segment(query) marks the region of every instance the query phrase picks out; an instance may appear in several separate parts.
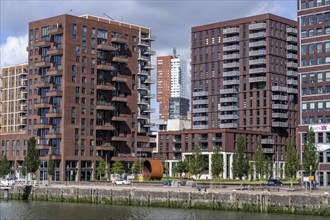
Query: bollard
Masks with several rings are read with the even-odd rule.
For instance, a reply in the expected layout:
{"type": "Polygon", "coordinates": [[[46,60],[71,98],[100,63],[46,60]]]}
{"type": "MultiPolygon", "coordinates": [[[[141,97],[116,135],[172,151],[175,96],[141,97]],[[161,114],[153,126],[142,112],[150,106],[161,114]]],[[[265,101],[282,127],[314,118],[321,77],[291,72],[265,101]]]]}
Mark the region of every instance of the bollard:
{"type": "Polygon", "coordinates": [[[5,201],[8,201],[9,199],[9,189],[4,189],[3,192],[3,196],[5,201]]]}

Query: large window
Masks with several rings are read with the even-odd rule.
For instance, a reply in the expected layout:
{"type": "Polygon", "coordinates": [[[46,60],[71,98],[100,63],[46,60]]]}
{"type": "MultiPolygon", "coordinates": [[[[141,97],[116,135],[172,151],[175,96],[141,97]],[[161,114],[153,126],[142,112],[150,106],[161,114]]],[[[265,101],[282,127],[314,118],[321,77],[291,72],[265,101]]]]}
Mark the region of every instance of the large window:
{"type": "Polygon", "coordinates": [[[72,40],[76,40],[77,26],[76,24],[72,24],[72,40]]]}
{"type": "Polygon", "coordinates": [[[301,19],[301,24],[302,26],[306,26],[307,17],[306,16],[302,16],[301,19]]]}
{"type": "Polygon", "coordinates": [[[317,74],[318,80],[319,83],[323,81],[323,73],[321,72],[317,74]]]}

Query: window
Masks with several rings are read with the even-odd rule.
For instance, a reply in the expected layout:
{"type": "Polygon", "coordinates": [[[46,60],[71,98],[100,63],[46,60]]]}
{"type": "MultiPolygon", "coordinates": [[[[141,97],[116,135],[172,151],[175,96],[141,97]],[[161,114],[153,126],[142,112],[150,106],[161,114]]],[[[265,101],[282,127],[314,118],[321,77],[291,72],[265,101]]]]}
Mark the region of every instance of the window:
{"type": "Polygon", "coordinates": [[[307,64],[307,62],[304,58],[302,61],[301,59],[301,64],[302,66],[306,66],[307,64]]]}
{"type": "Polygon", "coordinates": [[[309,8],[315,7],[314,6],[314,0],[309,0],[309,8]]]}
{"type": "Polygon", "coordinates": [[[326,86],[326,91],[324,92],[329,93],[330,93],[330,86],[326,86]]]}
{"type": "Polygon", "coordinates": [[[325,22],[330,22],[330,12],[326,12],[328,13],[325,13],[325,22]]]}
{"type": "Polygon", "coordinates": [[[306,95],[307,94],[306,89],[307,88],[302,88],[302,95],[306,95]]]}
{"type": "Polygon", "coordinates": [[[310,29],[309,32],[309,37],[313,37],[315,34],[314,33],[314,29],[310,29]]]}
{"type": "Polygon", "coordinates": [[[326,111],[330,111],[330,101],[326,101],[326,111]]]}
{"type": "Polygon", "coordinates": [[[318,102],[318,112],[319,112],[323,110],[323,102],[318,102]]]}
{"type": "Polygon", "coordinates": [[[310,89],[310,95],[313,95],[314,93],[314,88],[312,86],[310,89]]]}
{"type": "Polygon", "coordinates": [[[310,112],[314,112],[315,108],[315,103],[311,102],[310,105],[310,112]]]}
{"type": "Polygon", "coordinates": [[[306,74],[302,74],[301,80],[302,78],[302,83],[306,83],[307,82],[306,78],[307,80],[306,74]]]}
{"type": "Polygon", "coordinates": [[[317,45],[317,53],[322,53],[322,45],[323,44],[319,43],[317,45]]]}
{"type": "Polygon", "coordinates": [[[325,63],[328,64],[330,63],[330,56],[326,57],[325,58],[325,63]]]}
{"type": "Polygon", "coordinates": [[[321,24],[322,22],[322,14],[317,14],[317,24],[321,24]]]}
{"type": "Polygon", "coordinates": [[[317,0],[317,6],[321,6],[322,4],[322,0],[317,0]]]}
{"type": "Polygon", "coordinates": [[[319,83],[323,81],[323,73],[321,72],[319,73],[317,73],[318,81],[319,83]]]}
{"type": "Polygon", "coordinates": [[[315,65],[315,59],[314,58],[310,58],[309,63],[310,66],[315,65]]]}
{"type": "Polygon", "coordinates": [[[314,44],[310,44],[309,47],[309,54],[314,54],[315,50],[315,45],[314,44]]]}
{"type": "Polygon", "coordinates": [[[301,31],[301,37],[304,38],[307,36],[306,33],[306,31],[301,31]]]}
{"type": "Polygon", "coordinates": [[[325,0],[325,5],[329,5],[330,4],[330,0],[325,0]]]}
{"type": "Polygon", "coordinates": [[[323,133],[317,133],[318,135],[318,143],[323,143],[323,133]]]}
{"type": "Polygon", "coordinates": [[[301,6],[300,9],[303,10],[301,9],[306,9],[306,2],[301,2],[301,6]]]}
{"type": "Polygon", "coordinates": [[[307,18],[306,20],[307,17],[306,16],[302,16],[301,19],[301,24],[302,26],[306,26],[306,24],[307,18]]]}
{"type": "Polygon", "coordinates": [[[302,103],[302,112],[307,112],[307,103],[302,103]]]}
{"type": "Polygon", "coordinates": [[[314,73],[310,73],[310,77],[309,75],[310,79],[310,83],[314,83],[314,73]]]}
{"type": "Polygon", "coordinates": [[[318,94],[322,94],[323,92],[323,91],[322,87],[318,87],[318,94]]]}
{"type": "Polygon", "coordinates": [[[318,116],[318,123],[323,123],[323,116],[318,116]]]}
{"type": "Polygon", "coordinates": [[[307,117],[302,117],[302,124],[307,124],[307,117]]]}
{"type": "Polygon", "coordinates": [[[314,116],[311,116],[310,119],[310,124],[314,124],[315,122],[315,120],[314,116]]]}
{"type": "Polygon", "coordinates": [[[322,63],[322,57],[318,57],[317,60],[317,65],[321,65],[322,63]]]}
{"type": "Polygon", "coordinates": [[[322,35],[322,28],[317,28],[317,34],[318,36],[322,35]]]}
{"type": "Polygon", "coordinates": [[[314,16],[315,15],[310,15],[309,18],[309,25],[313,25],[315,23],[314,16]]]}
{"type": "Polygon", "coordinates": [[[325,52],[330,52],[330,42],[326,42],[325,45],[325,52]]]}
{"type": "Polygon", "coordinates": [[[74,24],[72,26],[72,40],[76,40],[76,38],[77,26],[78,25],[74,24]]]}
{"type": "Polygon", "coordinates": [[[306,55],[306,45],[302,45],[301,47],[301,51],[302,55],[306,55]]]}
{"type": "Polygon", "coordinates": [[[325,30],[325,34],[330,34],[330,27],[326,27],[325,30]]]}
{"type": "Polygon", "coordinates": [[[330,80],[330,71],[328,72],[326,72],[326,81],[329,82],[330,80]]]}

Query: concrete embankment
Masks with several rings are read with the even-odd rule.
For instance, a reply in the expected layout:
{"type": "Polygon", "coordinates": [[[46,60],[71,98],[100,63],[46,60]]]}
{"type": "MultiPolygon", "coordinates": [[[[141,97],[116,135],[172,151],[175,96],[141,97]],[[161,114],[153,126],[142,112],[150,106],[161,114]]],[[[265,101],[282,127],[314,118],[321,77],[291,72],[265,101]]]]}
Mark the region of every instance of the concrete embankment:
{"type": "MultiPolygon", "coordinates": [[[[23,199],[43,201],[48,201],[88,203],[117,204],[143,206],[170,207],[181,208],[196,208],[220,210],[229,210],[259,212],[272,212],[283,213],[302,214],[321,215],[330,216],[330,199],[329,195],[315,195],[293,194],[278,194],[267,192],[224,191],[212,192],[175,191],[169,188],[168,190],[159,189],[149,190],[145,189],[123,188],[104,188],[71,186],[63,187],[35,187],[27,188],[23,186],[15,186],[10,191],[9,199],[19,200],[23,199]]],[[[3,197],[3,192],[0,192],[0,197],[3,197]]]]}

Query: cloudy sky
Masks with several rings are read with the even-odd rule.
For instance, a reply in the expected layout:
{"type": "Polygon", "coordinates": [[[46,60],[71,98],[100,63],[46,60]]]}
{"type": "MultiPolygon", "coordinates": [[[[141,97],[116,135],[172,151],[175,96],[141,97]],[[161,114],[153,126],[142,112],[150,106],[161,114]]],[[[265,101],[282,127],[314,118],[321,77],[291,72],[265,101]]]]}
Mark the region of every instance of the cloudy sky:
{"type": "Polygon", "coordinates": [[[55,1],[39,0],[32,1],[24,0],[0,0],[0,21],[0,47],[1,51],[0,58],[0,68],[28,61],[26,49],[27,43],[27,34],[28,22],[45,18],[61,14],[69,13],[75,15],[89,14],[106,18],[104,13],[116,20],[148,27],[152,29],[153,34],[158,38],[153,44],[153,49],[157,51],[157,55],[167,55],[172,54],[173,47],[176,47],[177,53],[184,59],[189,61],[190,53],[189,49],[190,43],[189,43],[191,27],[199,25],[254,15],[264,13],[272,13],[296,20],[296,0],[213,0],[209,1],[203,0],[162,0],[164,1],[152,0],[145,1],[139,0],[134,1],[110,0],[97,1],[92,0],[68,1],[60,0],[55,1]]]}

